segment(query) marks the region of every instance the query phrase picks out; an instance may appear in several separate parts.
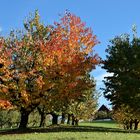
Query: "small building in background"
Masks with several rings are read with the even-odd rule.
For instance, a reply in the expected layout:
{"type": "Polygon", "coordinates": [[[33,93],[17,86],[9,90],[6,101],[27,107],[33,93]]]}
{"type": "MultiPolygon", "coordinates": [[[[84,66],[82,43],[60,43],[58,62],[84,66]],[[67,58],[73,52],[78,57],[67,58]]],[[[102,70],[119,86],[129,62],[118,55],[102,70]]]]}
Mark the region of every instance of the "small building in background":
{"type": "Polygon", "coordinates": [[[112,120],[111,110],[104,105],[102,105],[97,111],[95,114],[95,120],[112,120]]]}
{"type": "Polygon", "coordinates": [[[109,110],[104,104],[98,109],[98,113],[100,111],[104,111],[108,113],[110,112],[110,108],[109,110]]]}

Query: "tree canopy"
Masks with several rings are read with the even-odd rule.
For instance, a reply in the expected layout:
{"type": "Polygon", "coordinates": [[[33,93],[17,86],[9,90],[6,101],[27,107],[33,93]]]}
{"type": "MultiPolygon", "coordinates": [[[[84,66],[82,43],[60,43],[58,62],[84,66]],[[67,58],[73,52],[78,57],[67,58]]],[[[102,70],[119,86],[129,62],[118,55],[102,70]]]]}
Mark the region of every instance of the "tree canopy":
{"type": "MultiPolygon", "coordinates": [[[[109,100],[110,100],[112,104],[115,111],[116,112],[120,112],[121,108],[123,107],[124,112],[122,110],[124,116],[129,113],[127,112],[128,108],[132,108],[128,110],[130,111],[129,115],[133,114],[133,116],[137,116],[136,114],[139,114],[140,110],[139,102],[140,98],[140,71],[140,38],[138,38],[134,32],[133,36],[131,39],[130,35],[126,34],[119,36],[118,36],[111,40],[111,43],[106,51],[107,53],[106,59],[104,61],[103,67],[107,72],[112,73],[112,76],[105,77],[104,84],[105,84],[104,93],[105,97],[109,100]]],[[[135,118],[137,117],[131,117],[131,119],[135,118]]],[[[136,118],[139,119],[138,117],[136,118]]]]}
{"type": "Polygon", "coordinates": [[[0,39],[0,98],[8,101],[21,112],[21,121],[19,127],[23,128],[27,126],[28,118],[29,114],[38,106],[41,104],[48,105],[49,109],[54,112],[62,111],[65,106],[69,105],[74,102],[82,101],[84,97],[89,97],[93,93],[86,91],[95,87],[95,81],[92,80],[89,74],[95,67],[100,61],[100,59],[97,54],[94,53],[93,47],[99,43],[96,38],[91,29],[85,26],[85,23],[82,22],[80,18],[70,13],[66,13],[60,20],[60,22],[55,22],[54,25],[48,25],[46,26],[39,21],[40,18],[38,12],[36,11],[34,16],[25,21],[23,31],[12,31],[9,37],[0,39]]]}
{"type": "Polygon", "coordinates": [[[113,74],[113,76],[106,77],[106,80],[104,81],[106,89],[105,87],[104,91],[105,97],[106,97],[111,101],[114,106],[118,106],[122,104],[126,104],[131,106],[136,106],[139,96],[139,88],[140,78],[139,80],[140,72],[140,62],[140,39],[135,37],[134,36],[131,42],[130,39],[129,35],[124,35],[122,36],[115,37],[112,41],[111,39],[111,45],[108,47],[107,52],[108,54],[105,61],[104,62],[103,68],[108,72],[113,74]]]}

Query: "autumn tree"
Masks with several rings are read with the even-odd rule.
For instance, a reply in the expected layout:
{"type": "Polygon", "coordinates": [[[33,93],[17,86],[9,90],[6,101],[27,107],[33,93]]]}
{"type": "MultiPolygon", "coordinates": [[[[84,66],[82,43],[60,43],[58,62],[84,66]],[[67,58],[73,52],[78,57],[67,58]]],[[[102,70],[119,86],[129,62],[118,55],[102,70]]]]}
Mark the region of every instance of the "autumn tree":
{"type": "MultiPolygon", "coordinates": [[[[39,22],[39,17],[38,12],[35,12],[35,16],[31,17],[24,23],[24,27],[25,31],[21,32],[21,31],[12,32],[8,38],[4,39],[2,37],[0,44],[1,47],[0,52],[0,56],[1,66],[0,64],[1,76],[0,74],[1,81],[0,85],[1,99],[7,100],[15,107],[20,111],[21,115],[21,119],[20,123],[19,128],[27,128],[28,118],[29,114],[37,107],[41,104],[47,106],[48,111],[55,116],[56,116],[58,112],[62,112],[64,107],[69,104],[72,100],[75,101],[81,96],[83,96],[83,91],[95,86],[88,83],[86,79],[86,75],[90,73],[100,61],[98,55],[93,53],[93,48],[98,42],[92,32],[90,28],[87,28],[80,18],[68,13],[61,18],[60,23],[56,23],[52,26],[46,26],[39,22]]],[[[54,118],[54,122],[57,123],[55,119],[54,118]]]]}
{"type": "Polygon", "coordinates": [[[69,114],[70,114],[72,118],[71,117],[72,121],[72,125],[78,125],[79,120],[83,120],[88,121],[94,118],[92,117],[95,115],[95,111],[97,107],[97,102],[96,98],[95,100],[96,96],[94,91],[93,93],[89,95],[87,93],[86,98],[85,96],[82,100],[82,98],[72,103],[71,104],[69,108],[69,114]]]}
{"type": "Polygon", "coordinates": [[[120,124],[122,125],[124,129],[128,129],[133,130],[131,129],[137,130],[138,128],[139,121],[140,117],[139,116],[139,112],[135,111],[130,107],[125,105],[121,105],[121,107],[117,109],[116,108],[113,112],[113,116],[114,120],[115,120],[120,124]]]}
{"type": "Polygon", "coordinates": [[[39,23],[39,16],[37,12],[36,12],[34,17],[28,20],[24,25],[25,29],[25,33],[17,32],[11,32],[10,37],[4,40],[2,40],[0,54],[2,55],[0,56],[1,62],[1,69],[2,73],[1,78],[3,82],[1,84],[1,98],[2,98],[9,101],[12,105],[17,107],[19,110],[21,114],[21,119],[20,123],[19,128],[26,128],[28,121],[28,117],[31,112],[38,106],[41,101],[44,94],[46,94],[45,90],[49,89],[51,85],[44,81],[43,82],[44,76],[46,80],[46,76],[43,57],[45,57],[43,50],[41,50],[42,48],[43,43],[47,42],[49,39],[47,38],[50,33],[51,29],[49,27],[42,25],[44,24],[39,23]],[[43,86],[44,84],[45,88],[43,86]]]}
{"type": "Polygon", "coordinates": [[[58,117],[58,113],[62,112],[63,113],[67,112],[67,109],[71,103],[71,102],[76,100],[80,97],[84,96],[85,93],[83,91],[95,86],[95,83],[91,84],[90,78],[90,76],[88,80],[87,76],[94,68],[95,70],[95,65],[99,64],[100,59],[97,54],[94,54],[94,52],[93,48],[98,42],[95,35],[94,36],[91,29],[86,27],[79,17],[75,17],[77,16],[67,13],[60,20],[60,22],[55,22],[55,25],[53,29],[53,33],[49,42],[48,45],[53,48],[51,51],[55,59],[53,60],[53,64],[50,71],[47,73],[51,73],[49,75],[53,74],[51,81],[52,83],[53,81],[53,88],[49,91],[50,93],[46,99],[51,101],[46,103],[48,110],[50,110],[51,114],[56,117],[56,114],[58,117]]]}

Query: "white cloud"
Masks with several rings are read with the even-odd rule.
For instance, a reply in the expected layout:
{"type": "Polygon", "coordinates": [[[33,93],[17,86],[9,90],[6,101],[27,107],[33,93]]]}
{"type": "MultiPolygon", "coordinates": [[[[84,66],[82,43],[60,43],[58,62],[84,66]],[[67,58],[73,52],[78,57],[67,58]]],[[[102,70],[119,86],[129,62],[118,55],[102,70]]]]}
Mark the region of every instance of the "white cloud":
{"type": "Polygon", "coordinates": [[[95,81],[96,79],[97,85],[98,87],[102,85],[103,85],[102,79],[103,81],[105,77],[112,76],[113,74],[114,73],[110,73],[105,72],[101,73],[99,76],[95,76],[95,81]]]}
{"type": "Polygon", "coordinates": [[[108,73],[103,69],[101,67],[97,67],[96,69],[92,71],[91,75],[93,76],[96,81],[96,88],[100,95],[98,102],[100,107],[102,104],[106,105],[110,108],[112,107],[109,105],[110,103],[108,100],[107,101],[103,94],[103,90],[100,89],[105,87],[104,86],[103,81],[105,77],[111,76],[114,74],[112,73],[108,73]]]}
{"type": "Polygon", "coordinates": [[[112,76],[113,74],[114,73],[109,73],[105,72],[100,75],[95,77],[95,78],[97,81],[101,81],[104,80],[105,77],[112,76]]]}
{"type": "Polygon", "coordinates": [[[108,73],[103,69],[100,67],[96,67],[96,69],[92,71],[91,75],[93,76],[96,81],[96,88],[99,93],[99,97],[100,96],[98,100],[99,106],[101,106],[103,104],[109,107],[110,109],[111,107],[109,104],[111,103],[107,100],[106,99],[103,94],[103,90],[100,89],[103,88],[104,88],[104,84],[103,83],[104,77],[110,76],[114,75],[112,73],[108,73]]]}
{"type": "Polygon", "coordinates": [[[99,89],[101,88],[105,88],[104,87],[103,81],[105,77],[111,76],[114,74],[112,73],[108,73],[105,71],[100,71],[101,73],[99,75],[95,76],[96,84],[96,88],[99,92],[100,90],[100,96],[98,101],[99,105],[99,106],[104,105],[102,104],[109,106],[107,107],[111,108],[110,102],[107,100],[105,98],[103,94],[103,91],[99,89]]]}

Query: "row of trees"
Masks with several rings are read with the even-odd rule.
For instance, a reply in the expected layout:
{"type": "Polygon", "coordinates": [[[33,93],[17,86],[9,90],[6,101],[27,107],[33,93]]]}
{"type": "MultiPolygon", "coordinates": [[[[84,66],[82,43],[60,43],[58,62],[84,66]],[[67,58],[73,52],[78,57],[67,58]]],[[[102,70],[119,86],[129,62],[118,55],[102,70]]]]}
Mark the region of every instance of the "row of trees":
{"type": "MultiPolygon", "coordinates": [[[[9,37],[3,38],[5,37],[0,37],[0,94],[1,104],[8,102],[7,106],[9,109],[9,103],[11,104],[10,108],[14,108],[19,111],[21,115],[20,120],[19,128],[26,128],[27,126],[29,114],[36,109],[38,109],[41,119],[40,126],[44,125],[44,119],[46,114],[51,114],[53,118],[52,121],[53,124],[57,124],[57,119],[59,114],[62,114],[63,122],[65,119],[65,115],[69,113],[68,118],[71,116],[73,117],[76,123],[78,123],[78,120],[84,118],[88,118],[94,111],[96,107],[97,103],[95,87],[95,82],[93,78],[91,78],[90,73],[100,61],[100,59],[97,54],[94,53],[93,47],[99,43],[96,38],[93,34],[91,29],[86,27],[79,17],[77,17],[73,14],[67,13],[60,19],[60,22],[55,22],[54,25],[49,25],[45,26],[44,24],[40,23],[39,18],[38,12],[36,11],[34,16],[30,17],[24,23],[24,31],[12,31],[9,37]]],[[[3,106],[6,108],[4,104],[3,106]]]]}
{"type": "Polygon", "coordinates": [[[115,37],[111,42],[111,43],[106,51],[107,51],[107,54],[106,59],[104,62],[103,67],[107,72],[112,73],[112,76],[108,76],[104,82],[105,86],[104,93],[105,97],[110,100],[113,106],[114,114],[114,118],[124,125],[124,128],[129,129],[133,129],[133,123],[135,131],[138,127],[138,125],[140,118],[139,116],[140,112],[140,103],[139,105],[140,99],[140,38],[138,38],[136,33],[136,29],[134,26],[133,31],[133,36],[131,39],[130,35],[126,34],[119,36],[115,37]]]}

